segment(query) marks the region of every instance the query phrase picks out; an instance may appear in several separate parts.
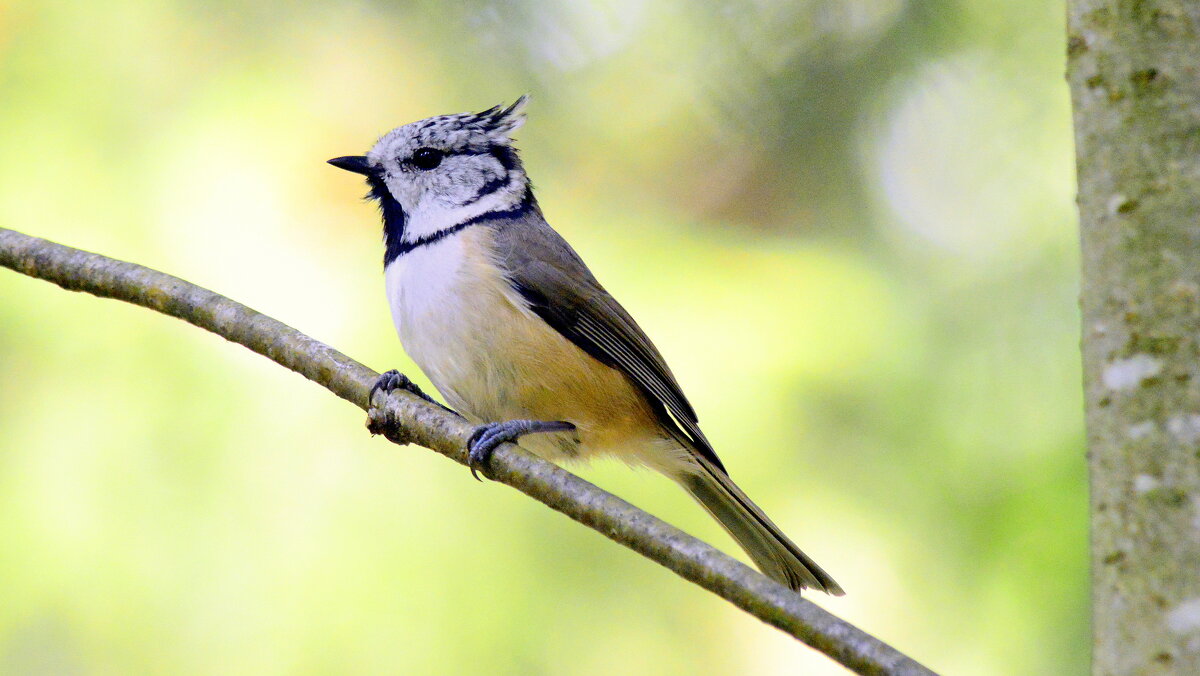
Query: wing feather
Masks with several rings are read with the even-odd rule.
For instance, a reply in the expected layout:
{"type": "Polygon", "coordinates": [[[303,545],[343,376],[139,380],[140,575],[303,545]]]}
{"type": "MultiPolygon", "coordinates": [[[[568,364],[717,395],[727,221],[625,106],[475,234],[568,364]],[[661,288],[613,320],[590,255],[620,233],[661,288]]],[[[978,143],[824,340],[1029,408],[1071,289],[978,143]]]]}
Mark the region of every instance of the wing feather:
{"type": "Polygon", "coordinates": [[[630,315],[599,283],[578,255],[543,219],[537,209],[533,209],[523,216],[493,224],[498,259],[505,268],[510,282],[535,313],[566,338],[602,363],[623,373],[642,391],[655,409],[664,427],[675,437],[723,470],[723,466],[699,427],[696,414],[660,353],[630,315]]]}

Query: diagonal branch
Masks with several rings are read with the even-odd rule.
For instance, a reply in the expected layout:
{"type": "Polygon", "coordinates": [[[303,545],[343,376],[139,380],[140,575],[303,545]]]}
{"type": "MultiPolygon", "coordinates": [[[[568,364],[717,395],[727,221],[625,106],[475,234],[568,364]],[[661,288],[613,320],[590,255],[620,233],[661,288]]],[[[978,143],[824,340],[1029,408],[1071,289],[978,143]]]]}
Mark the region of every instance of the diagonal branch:
{"type": "MultiPolygon", "coordinates": [[[[416,443],[466,465],[465,442],[473,428],[466,422],[405,392],[377,396],[374,408],[367,395],[379,375],[360,363],[286,325],[216,293],[164,273],[0,228],[0,266],[54,283],[66,289],[122,300],[176,317],[247,347],[302,375],[369,412],[370,426],[398,444],[416,443]]],[[[909,657],[714,548],[563,469],[506,443],[491,458],[489,478],[510,486],[660,564],[818,650],[859,674],[926,675],[934,673],[909,657]]]]}

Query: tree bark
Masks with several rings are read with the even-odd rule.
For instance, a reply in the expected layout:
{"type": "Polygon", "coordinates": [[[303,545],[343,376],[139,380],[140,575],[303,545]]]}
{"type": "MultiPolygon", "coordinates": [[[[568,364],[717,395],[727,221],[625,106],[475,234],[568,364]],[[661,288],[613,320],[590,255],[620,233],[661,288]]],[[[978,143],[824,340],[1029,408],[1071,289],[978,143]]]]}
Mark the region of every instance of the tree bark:
{"type": "Polygon", "coordinates": [[[1094,674],[1200,674],[1200,310],[1200,3],[1183,0],[1073,0],[1068,3],[1068,70],[1074,110],[1082,249],[1082,336],[1091,498],[1094,674]]]}

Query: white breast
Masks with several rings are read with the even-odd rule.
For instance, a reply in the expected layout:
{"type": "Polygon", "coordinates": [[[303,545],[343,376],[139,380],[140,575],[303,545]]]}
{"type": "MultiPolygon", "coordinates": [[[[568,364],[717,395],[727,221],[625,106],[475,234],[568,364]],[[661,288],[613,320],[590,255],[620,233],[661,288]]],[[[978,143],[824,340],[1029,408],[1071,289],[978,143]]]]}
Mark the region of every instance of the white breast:
{"type": "Polygon", "coordinates": [[[476,418],[491,418],[497,415],[495,402],[508,388],[497,381],[497,369],[504,370],[504,362],[497,336],[515,323],[529,321],[530,316],[500,271],[488,257],[486,231],[481,228],[470,228],[432,244],[414,250],[393,261],[385,271],[387,292],[397,332],[406,351],[444,396],[450,406],[476,418]]]}
{"type": "Polygon", "coordinates": [[[491,256],[491,233],[483,227],[468,229],[399,257],[386,268],[387,291],[397,331],[406,351],[442,394],[447,404],[477,423],[525,418],[570,421],[578,427],[575,433],[530,435],[521,445],[545,457],[577,457],[597,452],[617,453],[632,462],[647,462],[637,454],[661,441],[661,432],[646,401],[622,374],[586,354],[533,313],[511,286],[491,256]]]}
{"type": "MultiPolygon", "coordinates": [[[[385,270],[386,289],[396,329],[407,349],[406,332],[419,328],[422,323],[439,314],[439,307],[453,311],[455,305],[461,302],[459,288],[463,282],[463,244],[458,236],[452,236],[430,245],[411,251],[392,262],[385,270]]],[[[409,333],[410,338],[419,338],[409,333]]]]}

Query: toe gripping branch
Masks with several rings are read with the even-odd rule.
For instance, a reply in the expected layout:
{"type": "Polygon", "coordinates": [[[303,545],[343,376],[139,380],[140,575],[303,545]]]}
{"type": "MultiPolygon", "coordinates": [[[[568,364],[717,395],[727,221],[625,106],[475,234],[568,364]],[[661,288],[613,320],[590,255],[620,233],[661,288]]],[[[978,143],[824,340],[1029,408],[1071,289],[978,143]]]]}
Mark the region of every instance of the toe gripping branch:
{"type": "MultiPolygon", "coordinates": [[[[368,396],[368,400],[373,403],[376,392],[382,392],[386,395],[398,390],[406,391],[457,416],[461,417],[458,413],[429,396],[406,376],[394,369],[381,374],[371,389],[368,396]]],[[[397,421],[388,419],[385,411],[373,405],[369,408],[367,427],[372,434],[381,434],[393,442],[403,445],[409,443],[397,421]]]]}
{"type": "Polygon", "coordinates": [[[499,445],[506,442],[514,442],[526,434],[568,431],[575,430],[574,424],[564,421],[510,420],[501,422],[488,423],[477,427],[467,442],[468,456],[468,465],[473,476],[481,481],[476,470],[486,470],[492,454],[499,445]]]}
{"type": "Polygon", "coordinates": [[[376,382],[372,387],[369,393],[369,400],[373,400],[375,393],[381,391],[387,394],[397,390],[405,390],[426,401],[453,413],[458,414],[432,398],[406,376],[394,368],[380,375],[376,382]]]}

